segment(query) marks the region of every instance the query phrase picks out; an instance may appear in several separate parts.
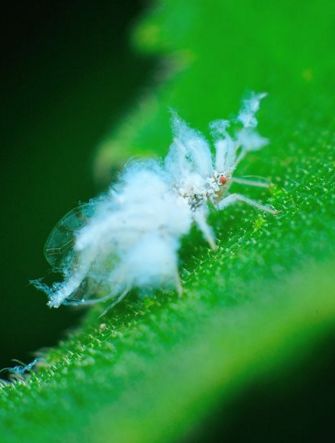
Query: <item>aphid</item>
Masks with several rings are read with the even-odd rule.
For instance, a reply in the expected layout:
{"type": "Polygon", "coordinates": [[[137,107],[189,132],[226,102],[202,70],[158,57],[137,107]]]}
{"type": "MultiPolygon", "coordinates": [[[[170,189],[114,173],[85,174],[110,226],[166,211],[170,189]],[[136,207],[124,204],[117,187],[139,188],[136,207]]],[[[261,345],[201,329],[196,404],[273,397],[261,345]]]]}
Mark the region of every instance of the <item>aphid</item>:
{"type": "Polygon", "coordinates": [[[192,223],[196,224],[211,247],[216,248],[214,232],[207,222],[209,207],[222,210],[237,202],[243,202],[257,209],[274,214],[275,210],[243,195],[228,192],[232,183],[264,187],[266,182],[233,177],[236,167],[248,152],[260,150],[268,141],[258,134],[256,115],[260,102],[266,94],[251,94],[243,103],[241,111],[233,121],[221,120],[212,122],[210,126],[215,148],[215,155],[202,134],[192,129],[175,113],[172,117],[172,123],[174,138],[166,158],[161,162],[155,160],[132,163],[126,167],[119,180],[106,194],[74,209],[59,222],[50,234],[45,247],[45,255],[52,268],[63,275],[63,281],[55,283],[50,287],[39,281],[34,284],[49,295],[48,306],[56,308],[63,304],[90,304],[105,300],[113,300],[112,306],[122,300],[132,288],[145,289],[174,286],[180,294],[182,289],[178,272],[178,253],[181,237],[189,233],[192,223]]]}

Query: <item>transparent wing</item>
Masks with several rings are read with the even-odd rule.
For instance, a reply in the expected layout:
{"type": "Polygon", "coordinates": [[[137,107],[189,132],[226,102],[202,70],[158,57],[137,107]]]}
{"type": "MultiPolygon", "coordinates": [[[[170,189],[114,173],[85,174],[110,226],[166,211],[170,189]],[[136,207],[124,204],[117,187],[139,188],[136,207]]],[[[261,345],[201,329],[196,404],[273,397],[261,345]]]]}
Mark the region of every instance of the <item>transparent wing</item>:
{"type": "Polygon", "coordinates": [[[88,277],[83,280],[83,281],[76,291],[75,291],[62,303],[65,305],[79,306],[82,305],[89,305],[109,299],[117,296],[117,288],[113,289],[108,286],[103,284],[103,282],[98,282],[88,277]]]}
{"type": "Polygon", "coordinates": [[[83,227],[94,214],[96,206],[91,203],[86,203],[73,209],[64,216],[55,226],[49,235],[44,247],[44,254],[46,259],[53,269],[59,271],[70,265],[73,258],[73,246],[76,232],[83,227]]]}
{"type": "Polygon", "coordinates": [[[115,280],[112,285],[109,278],[119,261],[118,257],[111,252],[108,256],[98,257],[92,264],[89,272],[75,291],[73,291],[69,297],[65,300],[63,304],[70,305],[89,305],[106,300],[112,299],[118,296],[124,289],[124,284],[116,280],[115,280]]]}

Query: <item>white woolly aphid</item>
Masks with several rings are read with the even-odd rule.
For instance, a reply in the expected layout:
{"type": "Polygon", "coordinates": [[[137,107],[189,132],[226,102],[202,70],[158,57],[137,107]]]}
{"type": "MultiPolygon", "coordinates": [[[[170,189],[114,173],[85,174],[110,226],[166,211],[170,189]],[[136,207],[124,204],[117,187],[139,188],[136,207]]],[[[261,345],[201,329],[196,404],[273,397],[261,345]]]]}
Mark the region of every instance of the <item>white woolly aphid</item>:
{"type": "Polygon", "coordinates": [[[244,101],[240,113],[233,122],[236,128],[228,133],[230,122],[225,120],[213,121],[210,126],[214,140],[215,153],[213,157],[208,143],[200,133],[192,129],[174,113],[172,119],[174,139],[167,156],[163,162],[154,161],[134,162],[126,168],[117,184],[111,187],[105,195],[73,210],[60,221],[51,233],[45,247],[45,255],[53,269],[63,274],[63,281],[55,283],[50,287],[39,281],[34,284],[49,295],[48,306],[56,308],[63,304],[91,304],[98,301],[112,299],[113,305],[121,301],[132,288],[151,288],[174,286],[178,292],[182,290],[178,272],[178,253],[181,237],[189,232],[193,223],[197,225],[212,248],[216,248],[214,232],[207,222],[209,206],[221,210],[236,202],[242,202],[269,213],[275,213],[274,209],[242,195],[228,192],[233,182],[254,186],[266,186],[263,182],[234,178],[233,174],[238,164],[248,152],[255,151],[267,144],[267,140],[260,136],[256,130],[257,122],[255,115],[261,100],[266,94],[253,94],[244,101]]]}

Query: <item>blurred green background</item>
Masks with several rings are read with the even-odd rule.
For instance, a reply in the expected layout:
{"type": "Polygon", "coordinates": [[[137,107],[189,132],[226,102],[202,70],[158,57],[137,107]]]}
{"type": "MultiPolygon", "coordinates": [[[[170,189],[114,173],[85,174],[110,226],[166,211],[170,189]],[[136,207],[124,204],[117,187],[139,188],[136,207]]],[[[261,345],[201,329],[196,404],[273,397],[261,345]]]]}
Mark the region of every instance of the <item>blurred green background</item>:
{"type": "Polygon", "coordinates": [[[72,309],[50,310],[46,305],[46,297],[29,284],[29,280],[47,275],[50,270],[43,256],[43,246],[48,234],[59,218],[81,201],[85,201],[100,191],[93,181],[93,160],[97,145],[106,132],[116,124],[147,82],[154,62],[137,55],[129,47],[129,34],[134,21],[146,3],[139,0],[117,1],[32,1],[7,3],[1,12],[1,28],[4,34],[1,43],[1,83],[2,97],[0,102],[1,116],[1,183],[0,187],[2,210],[1,222],[0,327],[0,367],[12,365],[11,358],[30,361],[35,350],[55,344],[64,335],[64,331],[75,326],[82,314],[72,309]]]}

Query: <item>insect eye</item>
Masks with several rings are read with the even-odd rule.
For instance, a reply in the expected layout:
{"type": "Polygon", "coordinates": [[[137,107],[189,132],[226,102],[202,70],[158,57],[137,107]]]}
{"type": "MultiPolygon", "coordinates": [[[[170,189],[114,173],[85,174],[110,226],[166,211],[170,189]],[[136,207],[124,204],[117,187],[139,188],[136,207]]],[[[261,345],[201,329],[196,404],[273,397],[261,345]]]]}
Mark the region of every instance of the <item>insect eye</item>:
{"type": "Polygon", "coordinates": [[[225,185],[226,184],[228,180],[227,177],[226,177],[222,175],[219,177],[219,182],[221,185],[225,185]]]}

